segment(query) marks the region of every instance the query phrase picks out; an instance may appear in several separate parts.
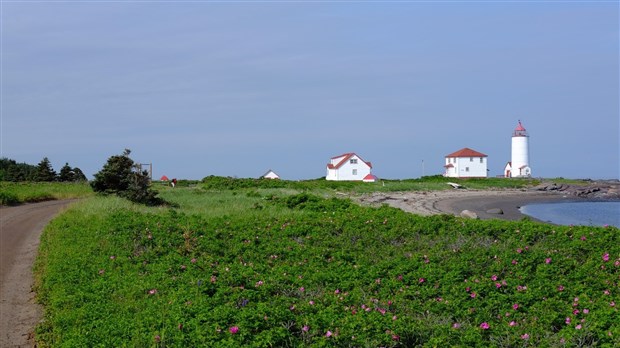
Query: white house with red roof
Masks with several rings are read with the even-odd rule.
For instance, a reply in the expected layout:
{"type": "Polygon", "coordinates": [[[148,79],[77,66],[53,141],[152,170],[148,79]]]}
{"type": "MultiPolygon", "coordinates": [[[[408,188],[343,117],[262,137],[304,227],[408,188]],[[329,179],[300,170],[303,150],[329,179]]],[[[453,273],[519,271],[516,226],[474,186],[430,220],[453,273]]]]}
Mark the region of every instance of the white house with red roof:
{"type": "Polygon", "coordinates": [[[372,166],[371,162],[365,161],[355,153],[346,153],[339,156],[332,157],[327,165],[327,171],[326,180],[341,181],[356,181],[373,182],[378,179],[371,173],[372,166]]]}
{"type": "Polygon", "coordinates": [[[488,173],[487,166],[487,155],[468,148],[464,148],[445,156],[445,163],[444,167],[445,169],[444,176],[447,177],[470,178],[486,178],[488,173]]]}
{"type": "Polygon", "coordinates": [[[523,126],[520,120],[512,135],[511,161],[507,163],[504,169],[505,177],[531,177],[531,169],[529,166],[529,136],[526,130],[523,126]]]}

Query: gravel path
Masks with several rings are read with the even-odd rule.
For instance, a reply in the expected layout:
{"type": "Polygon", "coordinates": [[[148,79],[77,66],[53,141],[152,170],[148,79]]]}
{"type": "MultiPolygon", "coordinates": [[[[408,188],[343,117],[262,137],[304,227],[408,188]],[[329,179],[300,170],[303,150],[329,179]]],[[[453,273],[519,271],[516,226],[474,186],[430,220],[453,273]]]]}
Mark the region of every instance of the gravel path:
{"type": "Polygon", "coordinates": [[[64,200],[60,201],[52,201],[9,207],[0,207],[0,347],[34,347],[33,332],[35,327],[41,317],[42,311],[39,305],[35,304],[35,294],[32,290],[33,282],[32,267],[36,256],[41,232],[51,219],[74,200],[64,200]]]}

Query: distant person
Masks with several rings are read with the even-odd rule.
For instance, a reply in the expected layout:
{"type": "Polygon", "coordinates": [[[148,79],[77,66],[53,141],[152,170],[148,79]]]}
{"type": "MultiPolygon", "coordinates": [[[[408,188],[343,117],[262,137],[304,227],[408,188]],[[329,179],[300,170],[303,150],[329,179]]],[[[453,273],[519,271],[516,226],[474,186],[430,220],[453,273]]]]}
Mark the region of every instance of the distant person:
{"type": "Polygon", "coordinates": [[[173,178],[171,182],[171,186],[174,188],[176,186],[177,180],[176,178],[173,178]]]}

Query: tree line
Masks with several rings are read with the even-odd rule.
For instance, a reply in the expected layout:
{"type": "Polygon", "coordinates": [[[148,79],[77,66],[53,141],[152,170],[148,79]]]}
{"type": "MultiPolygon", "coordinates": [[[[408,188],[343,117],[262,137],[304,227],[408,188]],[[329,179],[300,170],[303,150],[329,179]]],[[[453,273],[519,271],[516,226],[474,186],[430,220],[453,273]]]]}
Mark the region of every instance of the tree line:
{"type": "Polygon", "coordinates": [[[0,181],[21,182],[27,181],[42,182],[72,182],[87,181],[86,177],[80,168],[76,167],[72,167],[67,163],[62,167],[58,173],[53,168],[48,158],[44,157],[36,166],[25,163],[17,163],[15,160],[7,158],[0,158],[0,181]]]}

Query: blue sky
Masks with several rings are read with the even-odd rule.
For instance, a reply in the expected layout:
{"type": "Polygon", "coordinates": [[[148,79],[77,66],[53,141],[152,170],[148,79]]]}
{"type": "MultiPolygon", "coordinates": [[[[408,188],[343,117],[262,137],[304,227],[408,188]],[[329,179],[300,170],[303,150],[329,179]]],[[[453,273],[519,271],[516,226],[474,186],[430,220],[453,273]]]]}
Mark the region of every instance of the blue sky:
{"type": "Polygon", "coordinates": [[[467,146],[488,155],[490,175],[499,175],[510,158],[510,135],[520,118],[530,134],[530,165],[535,176],[577,178],[618,178],[620,170],[619,51],[619,6],[617,1],[581,2],[456,2],[314,2],[102,1],[20,2],[2,1],[2,103],[1,156],[33,164],[48,156],[57,171],[65,162],[81,168],[89,178],[101,168],[108,158],[130,148],[135,162],[153,163],[154,175],[198,180],[208,175],[258,177],[271,168],[285,179],[308,179],[322,177],[330,157],[353,151],[374,165],[373,173],[384,179],[414,178],[443,172],[444,156],[467,146]]]}

